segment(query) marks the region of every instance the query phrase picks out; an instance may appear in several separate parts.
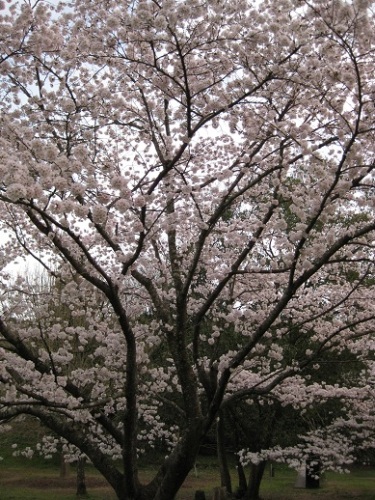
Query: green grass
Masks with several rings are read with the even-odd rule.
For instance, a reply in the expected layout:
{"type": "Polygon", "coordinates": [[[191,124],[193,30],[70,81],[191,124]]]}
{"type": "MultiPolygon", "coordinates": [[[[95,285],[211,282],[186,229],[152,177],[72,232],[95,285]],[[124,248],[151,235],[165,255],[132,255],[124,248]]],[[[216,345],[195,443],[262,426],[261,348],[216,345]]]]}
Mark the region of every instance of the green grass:
{"type": "MultiPolygon", "coordinates": [[[[296,473],[283,466],[276,466],[274,478],[270,476],[267,470],[261,488],[261,495],[264,500],[355,500],[375,500],[375,468],[354,468],[352,475],[327,473],[318,490],[294,489],[296,473]]],[[[0,467],[0,500],[67,500],[76,500],[75,489],[75,471],[72,467],[69,474],[66,478],[59,478],[59,466],[48,462],[38,463],[18,458],[12,460],[10,464],[3,460],[0,467]]],[[[220,484],[219,474],[215,461],[203,458],[197,462],[196,470],[192,471],[177,496],[177,500],[192,500],[197,489],[205,490],[207,499],[211,499],[212,489],[220,484]]],[[[116,498],[112,490],[98,473],[91,467],[87,467],[87,475],[88,500],[115,500],[116,498]]],[[[141,476],[146,481],[152,477],[157,467],[148,466],[141,470],[141,476]]]]}

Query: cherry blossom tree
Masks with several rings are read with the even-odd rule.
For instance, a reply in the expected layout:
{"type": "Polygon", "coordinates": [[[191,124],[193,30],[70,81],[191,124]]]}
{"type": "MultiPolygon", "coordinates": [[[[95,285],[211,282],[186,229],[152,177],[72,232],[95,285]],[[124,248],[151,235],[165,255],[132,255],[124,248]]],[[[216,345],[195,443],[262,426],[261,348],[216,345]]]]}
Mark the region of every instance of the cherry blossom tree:
{"type": "MultiPolygon", "coordinates": [[[[1,319],[0,417],[4,422],[23,412],[32,415],[87,456],[113,487],[119,499],[172,499],[192,467],[202,441],[224,406],[279,391],[286,405],[298,400],[301,389],[309,385],[304,373],[328,351],[341,353],[344,348],[360,357],[374,349],[374,138],[374,17],[372,1],[316,0],[249,1],[162,0],[34,2],[11,0],[1,5],[0,223],[3,236],[0,255],[3,308],[1,319]],[[57,280],[56,292],[25,307],[25,287],[20,279],[16,286],[6,275],[7,265],[22,254],[32,256],[57,280]],[[148,485],[141,484],[136,461],[146,442],[162,442],[170,450],[148,485]],[[58,299],[80,323],[48,313],[58,299]],[[119,469],[113,457],[123,461],[119,469]]],[[[311,395],[323,388],[302,389],[311,395]]]]}

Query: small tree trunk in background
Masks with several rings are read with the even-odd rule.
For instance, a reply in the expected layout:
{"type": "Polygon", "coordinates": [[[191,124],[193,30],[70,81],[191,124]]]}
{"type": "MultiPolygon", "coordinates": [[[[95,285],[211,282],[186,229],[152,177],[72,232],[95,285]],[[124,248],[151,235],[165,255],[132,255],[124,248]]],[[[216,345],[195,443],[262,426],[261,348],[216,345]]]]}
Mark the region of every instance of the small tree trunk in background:
{"type": "Polygon", "coordinates": [[[83,496],[87,494],[86,482],[85,477],[85,458],[83,457],[79,457],[77,461],[77,486],[76,495],[79,496],[83,496]]]}
{"type": "Polygon", "coordinates": [[[65,457],[63,453],[61,453],[60,456],[60,477],[63,478],[67,477],[69,473],[69,463],[66,462],[65,457]]]}
{"type": "Polygon", "coordinates": [[[214,487],[213,493],[212,500],[227,500],[228,498],[227,492],[225,487],[216,487],[215,489],[214,487]]]}
{"type": "Polygon", "coordinates": [[[232,493],[232,487],[230,473],[227,458],[225,446],[225,435],[224,430],[225,426],[224,421],[224,415],[221,411],[219,418],[217,422],[217,430],[216,434],[217,446],[217,452],[220,470],[221,484],[222,487],[225,487],[228,493],[232,493]]]}

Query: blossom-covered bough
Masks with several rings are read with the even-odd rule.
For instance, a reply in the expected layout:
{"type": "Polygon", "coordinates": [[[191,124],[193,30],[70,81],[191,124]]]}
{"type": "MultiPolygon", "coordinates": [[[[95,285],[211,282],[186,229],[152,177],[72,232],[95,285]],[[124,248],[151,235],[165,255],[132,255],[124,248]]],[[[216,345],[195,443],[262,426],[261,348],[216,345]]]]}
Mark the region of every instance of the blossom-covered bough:
{"type": "Polygon", "coordinates": [[[304,370],[316,366],[326,351],[351,351],[364,366],[361,381],[371,367],[369,352],[373,350],[374,300],[374,21],[372,1],[218,1],[192,0],[86,1],[48,2],[1,2],[0,224],[2,229],[1,268],[20,255],[31,255],[55,278],[51,293],[31,301],[26,281],[1,278],[2,310],[0,325],[0,418],[5,421],[21,413],[32,415],[87,456],[113,487],[119,499],[172,499],[193,465],[202,440],[216,420],[220,408],[276,392],[290,405],[298,391],[313,394],[304,370]],[[136,469],[139,452],[148,444],[162,445],[171,449],[151,483],[142,486],[136,469]],[[123,466],[118,468],[112,458],[121,458],[123,466]]]}

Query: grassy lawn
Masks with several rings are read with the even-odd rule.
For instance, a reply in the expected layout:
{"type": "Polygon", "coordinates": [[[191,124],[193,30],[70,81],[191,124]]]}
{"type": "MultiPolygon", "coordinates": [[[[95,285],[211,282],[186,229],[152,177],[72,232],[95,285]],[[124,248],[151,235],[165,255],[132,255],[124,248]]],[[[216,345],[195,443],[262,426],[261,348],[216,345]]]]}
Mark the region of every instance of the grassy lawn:
{"type": "MultiPolygon", "coordinates": [[[[275,476],[271,478],[267,471],[262,486],[261,495],[264,500],[316,500],[325,499],[333,500],[360,499],[375,500],[375,469],[365,468],[354,469],[351,475],[344,475],[328,473],[322,482],[321,487],[317,490],[296,489],[294,485],[296,478],[296,473],[281,466],[276,466],[275,476]]],[[[10,464],[3,461],[0,467],[0,500],[67,500],[72,500],[77,498],[75,494],[75,472],[73,468],[66,478],[59,478],[59,469],[56,465],[36,463],[19,459],[10,464]]],[[[216,466],[208,461],[203,459],[191,473],[177,496],[177,500],[192,500],[197,489],[205,490],[207,500],[210,499],[213,488],[219,485],[219,474],[216,466]]],[[[86,471],[88,492],[87,499],[98,500],[116,500],[111,489],[96,471],[89,466],[86,471]]],[[[153,476],[154,471],[150,466],[140,472],[145,481],[153,476]]]]}

